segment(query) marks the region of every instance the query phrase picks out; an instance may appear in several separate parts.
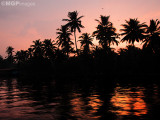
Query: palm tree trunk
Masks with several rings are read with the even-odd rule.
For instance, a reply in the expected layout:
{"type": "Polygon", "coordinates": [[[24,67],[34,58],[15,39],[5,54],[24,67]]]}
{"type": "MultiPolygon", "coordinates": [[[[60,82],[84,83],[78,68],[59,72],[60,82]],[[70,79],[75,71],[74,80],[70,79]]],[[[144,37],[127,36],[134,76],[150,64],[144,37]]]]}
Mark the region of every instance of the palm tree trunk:
{"type": "Polygon", "coordinates": [[[74,30],[74,35],[75,39],[76,51],[77,53],[78,51],[77,52],[77,47],[76,36],[76,30],[74,30]]]}

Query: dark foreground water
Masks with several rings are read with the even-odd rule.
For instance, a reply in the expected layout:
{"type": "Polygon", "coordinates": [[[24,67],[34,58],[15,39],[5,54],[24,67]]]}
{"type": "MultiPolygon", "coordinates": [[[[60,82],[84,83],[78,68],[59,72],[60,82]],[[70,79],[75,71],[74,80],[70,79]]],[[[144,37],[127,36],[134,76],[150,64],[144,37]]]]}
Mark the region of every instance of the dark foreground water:
{"type": "Polygon", "coordinates": [[[0,80],[0,120],[159,120],[160,110],[160,92],[159,85],[152,82],[147,84],[143,84],[117,83],[108,84],[106,83],[97,83],[89,81],[85,81],[77,83],[73,82],[66,82],[62,84],[62,81],[57,82],[54,81],[50,82],[30,82],[19,80],[15,78],[10,79],[2,78],[0,80]]]}

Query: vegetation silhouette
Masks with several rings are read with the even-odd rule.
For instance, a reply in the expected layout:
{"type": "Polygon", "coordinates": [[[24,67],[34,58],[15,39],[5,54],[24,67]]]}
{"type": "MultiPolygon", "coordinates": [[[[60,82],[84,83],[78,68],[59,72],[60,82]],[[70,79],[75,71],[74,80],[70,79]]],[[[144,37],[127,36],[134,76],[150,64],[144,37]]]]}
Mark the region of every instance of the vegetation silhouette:
{"type": "Polygon", "coordinates": [[[48,39],[40,40],[40,39],[33,41],[33,44],[26,50],[20,50],[14,53],[14,47],[8,46],[6,52],[9,55],[4,59],[0,56],[0,62],[1,68],[14,68],[18,70],[20,74],[33,74],[33,76],[45,76],[64,77],[62,78],[71,77],[75,78],[78,77],[94,77],[94,78],[119,76],[138,75],[144,76],[144,73],[146,76],[153,75],[158,75],[160,72],[159,68],[160,66],[159,62],[160,58],[160,24],[159,20],[150,20],[150,24],[142,23],[137,19],[132,19],[126,20],[126,23],[122,25],[121,33],[117,33],[115,28],[110,20],[110,16],[101,15],[99,20],[95,20],[99,23],[93,33],[82,33],[77,42],[76,35],[76,31],[81,32],[81,28],[85,28],[81,23],[81,19],[85,16],[78,16],[78,11],[68,12],[68,19],[61,20],[69,22],[65,25],[62,25],[57,31],[57,36],[55,40],[48,39]],[[125,48],[121,48],[116,51],[111,45],[117,45],[121,42],[126,42],[130,43],[125,48]],[[135,46],[135,42],[140,44],[144,47],[140,48],[135,46]],[[99,45],[94,45],[93,41],[95,38],[99,43],[99,45]],[[77,43],[79,41],[81,48],[78,52],[77,43]],[[74,36],[75,43],[73,41],[72,36],[74,36]],[[121,40],[120,36],[124,36],[121,40]],[[75,50],[74,47],[74,43],[75,45],[75,50]]]}
{"type": "Polygon", "coordinates": [[[99,23],[97,27],[96,28],[97,30],[93,32],[93,36],[95,36],[98,41],[99,39],[99,43],[103,48],[104,50],[108,45],[110,48],[110,45],[116,43],[116,45],[118,45],[118,41],[115,39],[118,38],[118,34],[114,32],[117,30],[113,27],[112,21],[111,23],[109,20],[110,16],[102,16],[101,14],[100,19],[101,20],[97,20],[97,19],[95,20],[99,23]]]}
{"type": "Polygon", "coordinates": [[[125,28],[120,30],[124,32],[120,35],[125,35],[124,39],[123,37],[121,41],[123,42],[126,41],[134,45],[135,41],[136,42],[142,41],[145,37],[144,35],[147,25],[144,24],[146,23],[141,23],[140,25],[140,21],[137,20],[139,19],[130,19],[128,22],[126,19],[126,24],[122,24],[122,26],[125,28]]]}
{"type": "Polygon", "coordinates": [[[45,39],[43,42],[44,56],[46,59],[52,59],[50,60],[54,59],[56,47],[54,43],[54,39],[52,42],[51,39],[45,39]]]}
{"type": "Polygon", "coordinates": [[[90,54],[90,46],[91,46],[95,45],[93,43],[93,38],[90,34],[86,33],[83,33],[82,36],[78,37],[81,39],[77,41],[80,41],[82,49],[83,49],[83,54],[90,54]]]}
{"type": "Polygon", "coordinates": [[[160,50],[159,52],[160,45],[160,41],[159,39],[160,33],[160,25],[159,27],[160,22],[157,20],[159,19],[153,20],[154,19],[150,20],[150,24],[151,25],[147,26],[147,34],[145,40],[142,42],[144,42],[143,49],[148,49],[152,50],[152,52],[156,53],[154,54],[159,54],[160,50]]]}
{"type": "Polygon", "coordinates": [[[10,63],[8,64],[12,64],[14,60],[13,56],[14,48],[12,46],[8,46],[6,50],[6,53],[8,54],[7,61],[10,63]]]}
{"type": "Polygon", "coordinates": [[[74,12],[69,12],[68,15],[69,19],[63,19],[63,21],[67,21],[68,22],[65,26],[69,27],[72,33],[73,32],[74,32],[75,42],[76,50],[78,53],[77,49],[78,51],[77,45],[76,34],[76,30],[78,30],[78,32],[81,32],[81,28],[83,28],[85,27],[81,24],[81,20],[79,20],[85,16],[82,16],[78,17],[78,12],[76,11],[72,11],[74,12]]]}
{"type": "Polygon", "coordinates": [[[6,50],[7,55],[8,53],[8,57],[14,56],[13,55],[14,50],[13,52],[14,48],[12,46],[8,46],[6,50]]]}
{"type": "Polygon", "coordinates": [[[74,44],[71,40],[70,36],[72,35],[70,31],[69,32],[69,28],[65,26],[61,26],[61,29],[56,29],[58,30],[57,35],[58,33],[57,42],[58,47],[61,47],[62,51],[67,54],[68,58],[69,57],[69,53],[73,51],[72,45],[74,44]]]}
{"type": "Polygon", "coordinates": [[[39,40],[33,41],[34,45],[31,45],[32,50],[33,49],[34,56],[35,58],[44,57],[42,56],[44,51],[43,50],[43,46],[42,48],[43,45],[41,41],[40,42],[40,38],[39,40]]]}

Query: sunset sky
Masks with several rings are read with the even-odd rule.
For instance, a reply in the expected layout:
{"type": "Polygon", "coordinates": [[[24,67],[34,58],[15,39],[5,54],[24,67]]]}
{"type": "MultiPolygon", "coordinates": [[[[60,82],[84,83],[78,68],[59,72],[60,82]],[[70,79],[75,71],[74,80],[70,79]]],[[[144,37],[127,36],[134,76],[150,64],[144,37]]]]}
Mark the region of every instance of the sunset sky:
{"type": "MultiPolygon", "coordinates": [[[[67,17],[68,12],[77,10],[80,13],[78,14],[86,16],[82,20],[82,24],[86,27],[82,30],[82,34],[84,32],[92,33],[97,25],[95,19],[99,19],[100,15],[106,15],[106,16],[110,15],[110,20],[117,29],[117,33],[121,27],[120,25],[130,18],[138,18],[141,22],[145,22],[148,24],[150,19],[160,19],[160,0],[19,0],[22,2],[31,2],[35,3],[35,6],[28,7],[24,6],[4,6],[0,5],[0,55],[6,56],[5,50],[7,46],[11,46],[15,48],[15,51],[22,49],[27,49],[31,45],[33,40],[41,39],[42,40],[46,38],[55,40],[56,36],[56,29],[67,22],[63,22],[62,19],[67,17]]],[[[120,44],[119,47],[123,47],[127,44],[120,44]]],[[[0,0],[1,2],[6,0],[0,0]]],[[[97,43],[94,41],[95,45],[97,43]]]]}

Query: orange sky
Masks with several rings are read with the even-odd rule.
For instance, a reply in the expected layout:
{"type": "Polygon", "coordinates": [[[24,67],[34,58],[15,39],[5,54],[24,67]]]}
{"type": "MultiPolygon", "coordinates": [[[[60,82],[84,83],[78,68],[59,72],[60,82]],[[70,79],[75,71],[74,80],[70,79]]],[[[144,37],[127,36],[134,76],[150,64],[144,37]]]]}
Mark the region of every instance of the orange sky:
{"type": "MultiPolygon", "coordinates": [[[[22,6],[4,6],[0,5],[0,55],[6,56],[5,49],[6,51],[6,47],[10,45],[15,48],[15,51],[22,49],[27,49],[31,45],[33,40],[41,39],[42,40],[46,38],[51,39],[49,38],[56,39],[56,29],[62,25],[66,23],[61,21],[63,18],[67,18],[67,12],[76,10],[80,13],[78,14],[86,16],[82,20],[82,24],[86,27],[81,31],[91,33],[95,30],[97,23],[94,19],[99,19],[99,15],[106,15],[106,16],[110,15],[110,20],[117,29],[117,33],[121,27],[120,25],[130,18],[138,18],[141,22],[145,22],[149,23],[149,19],[160,19],[160,1],[158,0],[101,0],[51,0],[20,0],[23,2],[34,2],[35,6],[28,7],[22,6]]],[[[120,47],[125,47],[126,43],[118,45],[120,47]]],[[[95,40],[94,43],[98,43],[95,40]]],[[[0,0],[1,2],[5,0],[0,0]]]]}

